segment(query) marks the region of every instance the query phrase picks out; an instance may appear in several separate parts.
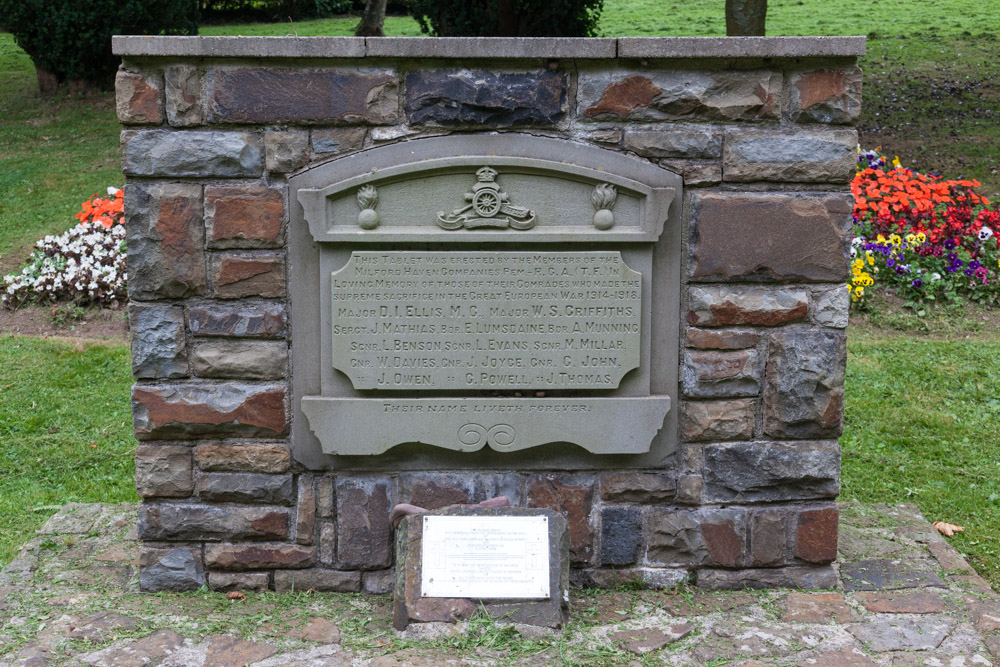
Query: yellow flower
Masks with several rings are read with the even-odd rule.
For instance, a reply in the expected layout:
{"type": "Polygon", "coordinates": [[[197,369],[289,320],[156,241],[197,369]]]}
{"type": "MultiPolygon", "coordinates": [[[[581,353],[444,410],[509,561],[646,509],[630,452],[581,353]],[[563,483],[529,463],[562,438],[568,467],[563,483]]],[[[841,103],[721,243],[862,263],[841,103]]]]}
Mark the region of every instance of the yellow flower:
{"type": "Polygon", "coordinates": [[[855,292],[855,293],[859,298],[864,296],[865,291],[863,287],[858,287],[855,292]]]}
{"type": "Polygon", "coordinates": [[[901,164],[898,157],[896,155],[892,161],[894,168],[901,168],[901,164]]]}
{"type": "Polygon", "coordinates": [[[874,265],[874,258],[872,252],[873,251],[866,251],[866,256],[869,265],[874,265]]]}
{"type": "Polygon", "coordinates": [[[897,246],[901,245],[902,241],[902,240],[898,235],[894,234],[892,235],[891,235],[889,239],[892,244],[896,246],[897,246]]]}
{"type": "Polygon", "coordinates": [[[927,238],[925,233],[921,232],[916,235],[916,239],[918,243],[922,244],[926,242],[927,238]]]}
{"type": "Polygon", "coordinates": [[[849,283],[846,286],[849,293],[853,290],[853,285],[849,283]]]}
{"type": "Polygon", "coordinates": [[[913,246],[917,241],[917,237],[913,234],[911,233],[906,235],[905,240],[906,241],[908,245],[913,246]]]}
{"type": "Polygon", "coordinates": [[[882,234],[878,234],[876,239],[878,243],[885,243],[886,239],[882,234]]]}

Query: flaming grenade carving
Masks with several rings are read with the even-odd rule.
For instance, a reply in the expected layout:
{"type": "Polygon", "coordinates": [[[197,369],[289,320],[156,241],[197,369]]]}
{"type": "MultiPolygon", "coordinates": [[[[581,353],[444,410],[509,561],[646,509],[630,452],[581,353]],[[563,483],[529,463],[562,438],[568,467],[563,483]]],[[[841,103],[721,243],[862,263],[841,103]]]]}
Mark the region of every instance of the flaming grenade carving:
{"type": "Polygon", "coordinates": [[[357,191],[357,199],[360,210],[358,217],[358,224],[362,229],[369,230],[376,228],[379,224],[380,220],[379,215],[375,209],[378,203],[379,199],[377,191],[375,187],[371,185],[364,185],[357,191]]]}
{"type": "Polygon", "coordinates": [[[593,220],[593,225],[600,230],[606,230],[611,228],[615,223],[614,215],[612,210],[617,198],[617,193],[615,187],[608,183],[601,183],[596,186],[591,196],[592,204],[596,210],[593,220]]]}

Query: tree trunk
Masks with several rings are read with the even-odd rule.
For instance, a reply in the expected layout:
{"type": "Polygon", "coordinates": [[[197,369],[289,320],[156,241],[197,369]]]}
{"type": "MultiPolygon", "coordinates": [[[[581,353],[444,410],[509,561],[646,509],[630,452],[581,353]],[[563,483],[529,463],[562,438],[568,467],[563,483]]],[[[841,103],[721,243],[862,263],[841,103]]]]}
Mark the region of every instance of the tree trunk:
{"type": "Polygon", "coordinates": [[[727,36],[765,36],[765,29],[767,6],[767,0],[726,0],[725,11],[727,36]]]}
{"type": "Polygon", "coordinates": [[[39,90],[42,97],[48,97],[55,93],[59,84],[59,79],[56,75],[36,65],[35,66],[36,74],[39,90]]]}
{"type": "Polygon", "coordinates": [[[361,20],[355,30],[355,36],[368,36],[379,37],[384,36],[383,27],[385,19],[387,0],[367,0],[361,20]]]}

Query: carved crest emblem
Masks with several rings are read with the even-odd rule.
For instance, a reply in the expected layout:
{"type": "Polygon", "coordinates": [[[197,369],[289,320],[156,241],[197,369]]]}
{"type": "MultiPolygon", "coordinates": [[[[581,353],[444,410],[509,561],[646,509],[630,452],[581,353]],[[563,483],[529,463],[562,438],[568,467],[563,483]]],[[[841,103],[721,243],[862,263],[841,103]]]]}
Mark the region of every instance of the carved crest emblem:
{"type": "Polygon", "coordinates": [[[498,172],[487,165],[476,171],[477,181],[469,192],[464,195],[465,200],[470,203],[449,213],[438,212],[437,219],[438,225],[446,230],[488,228],[510,228],[518,230],[530,229],[535,224],[535,213],[529,209],[511,204],[507,193],[502,190],[496,180],[498,172]]]}

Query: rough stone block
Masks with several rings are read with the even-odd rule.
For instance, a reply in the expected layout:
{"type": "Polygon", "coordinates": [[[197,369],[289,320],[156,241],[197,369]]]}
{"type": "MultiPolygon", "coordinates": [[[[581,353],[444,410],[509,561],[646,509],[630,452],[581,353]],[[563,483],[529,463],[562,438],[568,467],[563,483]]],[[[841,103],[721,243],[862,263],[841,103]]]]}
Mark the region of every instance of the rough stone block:
{"type": "Polygon", "coordinates": [[[153,592],[167,591],[180,592],[197,590],[205,584],[205,573],[200,548],[183,546],[159,547],[151,547],[143,546],[140,555],[140,564],[141,568],[139,580],[140,591],[153,592]]]}
{"type": "Polygon", "coordinates": [[[357,592],[361,590],[361,573],[356,571],[343,571],[328,569],[313,568],[301,570],[276,570],[274,576],[275,592],[284,593],[308,591],[325,592],[357,592]]]}
{"type": "Polygon", "coordinates": [[[842,424],[846,359],[846,337],[842,331],[806,331],[779,332],[772,333],[764,398],[764,431],[775,438],[819,438],[840,436],[842,424]]]}
{"type": "Polygon", "coordinates": [[[189,497],[194,489],[194,482],[192,476],[192,454],[191,447],[182,445],[149,445],[141,444],[136,447],[135,458],[135,480],[137,492],[140,497],[189,497]]]}
{"type": "Polygon", "coordinates": [[[232,336],[262,338],[285,337],[287,317],[284,305],[275,303],[252,303],[241,302],[235,303],[188,305],[188,322],[192,334],[199,336],[232,336]]]}
{"type": "Polygon", "coordinates": [[[138,439],[177,438],[198,438],[204,436],[270,436],[281,435],[287,430],[288,420],[286,409],[286,386],[256,385],[232,382],[224,385],[181,384],[156,386],[148,385],[135,385],[132,394],[134,430],[138,439]]]}
{"type": "Polygon", "coordinates": [[[276,474],[285,472],[289,469],[291,457],[288,447],[283,444],[259,443],[213,443],[198,444],[194,449],[194,461],[200,470],[211,472],[247,472],[276,474]]]}
{"type": "Polygon", "coordinates": [[[836,507],[826,507],[819,509],[807,509],[799,513],[797,520],[797,528],[795,554],[797,558],[813,563],[829,563],[835,560],[837,553],[839,513],[836,507]]]}
{"type": "Polygon", "coordinates": [[[754,325],[759,326],[777,326],[805,320],[808,316],[809,301],[807,292],[799,289],[743,287],[739,286],[691,286],[689,292],[687,321],[690,325],[709,327],[754,325]]]}
{"type": "Polygon", "coordinates": [[[243,573],[221,572],[208,572],[208,584],[210,589],[217,592],[244,591],[265,592],[269,587],[269,574],[265,572],[247,572],[243,573]]]}
{"type": "Polygon", "coordinates": [[[768,70],[747,71],[670,71],[634,73],[609,71],[581,72],[579,79],[578,101],[579,115],[587,120],[613,120],[622,119],[640,121],[675,120],[679,119],[732,121],[737,120],[777,120],[781,114],[783,77],[780,72],[768,70]]]}
{"type": "Polygon", "coordinates": [[[316,513],[318,518],[331,518],[335,517],[336,506],[335,505],[335,496],[334,481],[332,477],[324,475],[316,478],[315,495],[316,493],[316,513]]]}
{"type": "Polygon", "coordinates": [[[276,248],[283,244],[284,199],[281,188],[261,186],[205,186],[205,221],[208,232],[208,247],[215,249],[240,248],[276,248]]]}
{"type": "Polygon", "coordinates": [[[855,66],[845,69],[821,69],[795,73],[790,76],[790,100],[789,117],[794,122],[840,123],[845,124],[854,123],[861,115],[862,71],[855,66]]]}
{"type": "Polygon", "coordinates": [[[749,399],[738,400],[685,402],[681,404],[682,437],[686,441],[714,441],[747,440],[752,437],[756,402],[749,399]]]}
{"type": "Polygon", "coordinates": [[[384,595],[392,593],[395,582],[395,573],[394,569],[387,569],[385,570],[364,572],[362,575],[362,586],[364,591],[373,595],[384,595]]]}
{"type": "Polygon", "coordinates": [[[527,506],[534,508],[546,508],[558,512],[568,519],[570,542],[570,556],[573,563],[589,563],[594,556],[593,529],[590,520],[593,503],[593,481],[580,477],[556,475],[533,475],[527,481],[527,506]]]}
{"type": "Polygon", "coordinates": [[[332,566],[336,564],[336,558],[337,530],[335,522],[325,521],[321,521],[319,525],[319,543],[318,554],[320,563],[327,566],[332,566]]]}
{"type": "Polygon", "coordinates": [[[203,250],[205,233],[202,217],[201,187],[193,184],[173,184],[131,183],[125,187],[126,234],[128,257],[128,285],[130,297],[134,300],[150,300],[160,298],[182,298],[203,294],[206,290],[206,262],[203,250]]]}
{"type": "Polygon", "coordinates": [[[714,330],[705,330],[689,327],[686,331],[686,345],[693,348],[702,349],[733,350],[755,347],[758,340],[758,332],[751,330],[728,330],[724,331],[714,330]]]}
{"type": "Polygon", "coordinates": [[[283,540],[288,538],[290,527],[290,510],[286,508],[231,505],[180,504],[175,503],[144,503],[139,507],[138,538],[145,541],[158,540],[187,540],[210,541],[241,540],[283,540]]]}
{"type": "Polygon", "coordinates": [[[200,125],[203,120],[202,97],[202,79],[200,71],[196,67],[189,65],[170,65],[165,70],[166,96],[166,111],[169,124],[177,127],[200,125]]]}
{"type": "Polygon", "coordinates": [[[672,474],[656,472],[616,471],[601,474],[601,499],[607,502],[620,503],[655,504],[667,502],[674,498],[676,490],[676,484],[672,474]]]}
{"type": "Polygon", "coordinates": [[[750,442],[705,445],[704,450],[704,482],[703,497],[706,502],[770,502],[796,499],[831,498],[839,494],[840,451],[837,441],[804,441],[790,443],[750,442]]]}
{"type": "Polygon", "coordinates": [[[317,550],[313,547],[284,543],[238,543],[205,544],[205,563],[208,568],[239,571],[244,570],[305,568],[314,565],[317,550]]]}
{"type": "Polygon", "coordinates": [[[367,130],[363,128],[336,128],[332,129],[315,129],[311,131],[311,145],[313,153],[319,155],[343,154],[359,150],[363,147],[365,137],[367,130]]]}
{"type": "Polygon", "coordinates": [[[216,297],[226,299],[252,297],[256,296],[268,298],[284,297],[286,293],[285,260],[283,256],[258,254],[252,255],[218,254],[213,255],[211,262],[211,270],[213,286],[213,293],[216,297]]]}
{"type": "Polygon", "coordinates": [[[845,285],[841,284],[833,288],[813,290],[813,318],[816,323],[828,327],[842,329],[848,327],[849,317],[850,294],[845,285]]]}
{"type": "Polygon", "coordinates": [[[703,479],[701,475],[680,475],[677,484],[676,502],[689,505],[700,505],[702,501],[703,479]]]}
{"type": "Polygon", "coordinates": [[[338,70],[241,67],[237,68],[210,68],[205,76],[208,99],[207,119],[209,123],[251,123],[260,124],[282,122],[308,123],[383,124],[396,122],[398,115],[398,83],[392,72],[363,72],[338,70]]]}
{"type": "Polygon", "coordinates": [[[488,473],[476,474],[432,473],[405,473],[399,476],[400,494],[399,502],[411,504],[428,509],[436,509],[450,505],[476,503],[499,496],[507,497],[514,507],[520,503],[519,476],[512,474],[494,474],[488,473]]]}
{"type": "Polygon", "coordinates": [[[750,541],[751,565],[755,567],[772,567],[789,563],[792,559],[792,553],[791,536],[794,532],[792,528],[792,513],[786,510],[775,509],[755,510],[751,518],[750,541]]]}
{"type": "Polygon", "coordinates": [[[195,484],[196,494],[201,500],[209,502],[224,502],[292,505],[293,498],[291,474],[275,475],[252,473],[204,473],[198,475],[195,484]]]}
{"type": "Polygon", "coordinates": [[[171,378],[184,377],[188,375],[187,354],[183,308],[175,305],[131,302],[128,309],[133,377],[142,379],[171,378]]]}
{"type": "Polygon", "coordinates": [[[478,70],[426,70],[407,73],[405,81],[405,110],[410,123],[445,126],[455,125],[501,127],[553,125],[564,119],[567,94],[567,73],[561,71],[497,72],[478,70]]]}
{"type": "Polygon", "coordinates": [[[121,70],[117,72],[115,84],[116,94],[116,108],[119,121],[126,125],[140,125],[145,124],[160,125],[164,118],[163,78],[155,74],[143,74],[121,70]]]}
{"type": "Polygon", "coordinates": [[[691,257],[691,275],[694,280],[785,281],[791,280],[829,282],[846,281],[848,274],[847,248],[852,221],[853,204],[849,196],[822,194],[795,194],[727,193],[696,194],[692,200],[691,257]]]}
{"type": "Polygon", "coordinates": [[[759,394],[762,372],[759,354],[753,349],[729,351],[701,351],[689,350],[685,352],[682,373],[682,383],[684,395],[698,397],[753,396],[759,394]]]}
{"type": "Polygon", "coordinates": [[[391,507],[391,481],[384,479],[339,478],[336,489],[338,527],[337,550],[339,566],[348,569],[376,570],[390,567],[392,560],[389,515],[391,507]]]}
{"type": "Polygon", "coordinates": [[[730,590],[776,588],[792,588],[810,590],[832,589],[838,586],[838,576],[831,566],[790,566],[792,567],[758,569],[750,568],[735,570],[713,569],[698,570],[696,583],[698,587],[713,590],[730,590]]]}
{"type": "Polygon", "coordinates": [[[284,378],[287,374],[288,360],[288,346],[284,341],[266,342],[257,342],[219,339],[215,340],[198,342],[191,353],[191,364],[196,376],[208,378],[227,378],[263,380],[284,378]]]}
{"type": "Polygon", "coordinates": [[[310,475],[300,475],[298,479],[298,490],[296,510],[296,541],[300,544],[313,544],[315,533],[316,499],[314,488],[314,477],[310,475]]]}
{"type": "Polygon", "coordinates": [[[700,510],[654,509],[648,513],[649,531],[647,558],[651,563],[667,566],[721,565],[727,567],[735,567],[743,565],[746,558],[746,532],[747,516],[745,510],[731,509],[704,509],[700,510]]]}
{"type": "Polygon", "coordinates": [[[709,162],[693,160],[671,159],[664,159],[659,161],[659,166],[682,176],[686,188],[701,187],[716,185],[722,182],[723,173],[722,172],[721,161],[709,162]]]}
{"type": "Polygon", "coordinates": [[[267,171],[275,173],[288,173],[293,172],[303,167],[308,163],[310,155],[309,132],[301,130],[276,130],[265,132],[264,138],[265,154],[265,162],[267,171]]]}
{"type": "Polygon", "coordinates": [[[620,507],[605,507],[601,512],[602,521],[600,565],[626,565],[635,563],[638,557],[642,535],[641,516],[640,510],[636,508],[620,507]]]}
{"type": "Polygon", "coordinates": [[[686,126],[669,125],[653,130],[627,130],[624,134],[624,148],[646,158],[696,158],[711,159],[720,157],[722,150],[722,133],[714,127],[694,125],[686,126]]]}
{"type": "Polygon", "coordinates": [[[127,175],[169,177],[231,177],[259,177],[263,171],[263,146],[258,134],[247,132],[213,131],[200,131],[143,130],[122,132],[122,169],[127,175]]]}
{"type": "Polygon", "coordinates": [[[747,182],[766,181],[820,183],[848,183],[855,174],[857,137],[856,131],[847,129],[829,130],[804,130],[797,127],[794,131],[734,130],[727,132],[724,144],[723,159],[724,180],[728,182],[747,182]]]}

